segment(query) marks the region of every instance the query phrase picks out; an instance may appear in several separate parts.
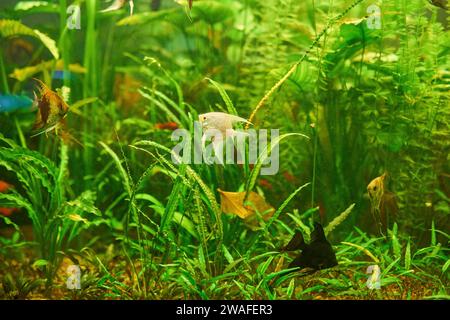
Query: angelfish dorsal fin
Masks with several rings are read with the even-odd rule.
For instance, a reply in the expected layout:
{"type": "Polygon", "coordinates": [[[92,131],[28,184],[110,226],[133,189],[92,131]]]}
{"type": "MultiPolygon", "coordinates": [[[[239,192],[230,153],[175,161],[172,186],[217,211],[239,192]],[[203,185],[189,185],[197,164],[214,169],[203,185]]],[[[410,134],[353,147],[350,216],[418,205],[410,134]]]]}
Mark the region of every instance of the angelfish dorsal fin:
{"type": "Polygon", "coordinates": [[[311,235],[311,240],[314,241],[327,241],[325,235],[323,228],[321,224],[317,222],[315,222],[314,225],[314,230],[311,235]]]}
{"type": "Polygon", "coordinates": [[[238,122],[242,122],[250,124],[253,124],[246,119],[235,115],[233,115],[229,114],[228,116],[229,118],[233,123],[238,122]]]}

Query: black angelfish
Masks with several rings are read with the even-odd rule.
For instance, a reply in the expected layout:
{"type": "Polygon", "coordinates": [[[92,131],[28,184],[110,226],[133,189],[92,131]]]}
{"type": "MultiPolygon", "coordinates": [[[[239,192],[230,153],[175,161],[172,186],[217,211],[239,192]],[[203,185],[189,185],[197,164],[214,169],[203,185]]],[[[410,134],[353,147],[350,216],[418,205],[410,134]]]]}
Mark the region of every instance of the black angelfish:
{"type": "Polygon", "coordinates": [[[311,240],[309,244],[306,244],[300,231],[297,231],[294,236],[286,246],[281,251],[290,251],[301,250],[301,253],[289,264],[289,268],[299,267],[302,268],[310,268],[316,270],[330,268],[338,264],[335,253],[331,245],[326,239],[323,228],[317,221],[314,225],[315,228],[311,235],[311,240]]]}

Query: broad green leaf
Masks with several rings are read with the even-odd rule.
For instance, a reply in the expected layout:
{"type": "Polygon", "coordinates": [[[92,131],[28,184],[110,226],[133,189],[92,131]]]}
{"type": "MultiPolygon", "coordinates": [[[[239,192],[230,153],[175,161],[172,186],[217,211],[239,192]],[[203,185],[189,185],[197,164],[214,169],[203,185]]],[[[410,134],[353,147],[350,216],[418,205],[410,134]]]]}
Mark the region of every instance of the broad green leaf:
{"type": "Polygon", "coordinates": [[[8,37],[20,35],[25,35],[34,37],[40,40],[47,48],[51,53],[55,59],[59,59],[59,52],[57,48],[56,42],[48,36],[40,31],[36,29],[32,29],[25,25],[20,22],[21,21],[2,19],[4,20],[0,20],[0,37],[8,37]]]}
{"type": "Polygon", "coordinates": [[[49,264],[49,261],[48,261],[44,259],[39,259],[35,261],[32,266],[34,268],[45,266],[49,264]]]}

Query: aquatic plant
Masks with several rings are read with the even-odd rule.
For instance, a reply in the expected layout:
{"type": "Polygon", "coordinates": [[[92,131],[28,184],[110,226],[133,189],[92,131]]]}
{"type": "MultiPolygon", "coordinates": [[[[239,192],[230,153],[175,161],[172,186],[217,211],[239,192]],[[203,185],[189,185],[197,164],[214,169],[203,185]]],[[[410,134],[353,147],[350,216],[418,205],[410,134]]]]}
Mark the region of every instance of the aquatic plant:
{"type": "MultiPolygon", "coordinates": [[[[149,1],[106,3],[97,0],[61,1],[18,1],[0,12],[0,179],[10,186],[0,193],[0,208],[11,209],[6,216],[0,212],[0,297],[11,298],[228,299],[448,299],[449,270],[449,100],[448,15],[443,8],[424,0],[413,2],[388,0],[372,3],[364,0],[342,1],[245,0],[149,1]],[[281,129],[278,136],[268,134],[269,141],[252,163],[250,139],[245,143],[244,162],[221,165],[183,162],[185,154],[174,152],[177,129],[195,137],[198,116],[212,114],[239,118],[233,129],[266,129],[281,129]],[[298,255],[279,250],[297,234],[308,244],[314,243],[318,221],[338,264],[312,273],[290,268],[298,255]],[[33,90],[43,102],[32,77],[46,83],[63,112],[54,115],[52,125],[65,116],[65,130],[76,144],[53,132],[32,137],[35,120],[43,111],[32,105],[33,90]],[[279,152],[279,171],[273,176],[261,176],[262,170],[275,152],[279,152]],[[79,289],[72,290],[66,279],[79,280],[79,289]]],[[[214,123],[214,129],[232,128],[214,123]]]]}

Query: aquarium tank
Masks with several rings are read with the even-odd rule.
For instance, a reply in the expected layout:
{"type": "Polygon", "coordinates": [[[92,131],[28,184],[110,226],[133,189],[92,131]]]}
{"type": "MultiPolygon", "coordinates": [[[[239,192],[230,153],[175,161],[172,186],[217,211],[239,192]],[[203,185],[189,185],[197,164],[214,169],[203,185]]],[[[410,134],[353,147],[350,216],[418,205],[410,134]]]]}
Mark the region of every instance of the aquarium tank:
{"type": "MultiPolygon", "coordinates": [[[[2,0],[0,4],[0,300],[247,300],[253,302],[283,300],[397,300],[450,299],[450,3],[446,0],[62,0],[2,0]]],[[[207,311],[184,305],[176,314],[200,314],[207,311]]],[[[258,312],[271,310],[271,304],[259,305],[258,312]]]]}

